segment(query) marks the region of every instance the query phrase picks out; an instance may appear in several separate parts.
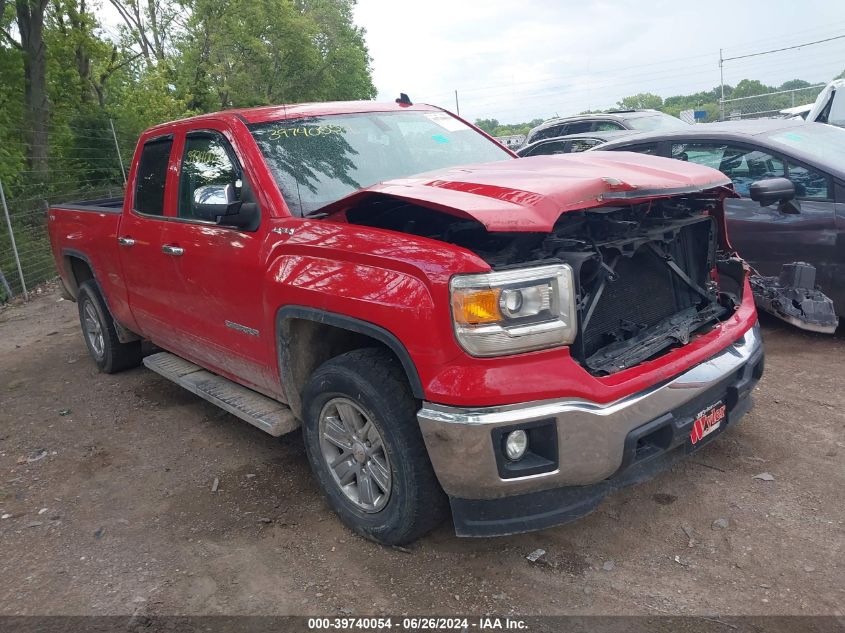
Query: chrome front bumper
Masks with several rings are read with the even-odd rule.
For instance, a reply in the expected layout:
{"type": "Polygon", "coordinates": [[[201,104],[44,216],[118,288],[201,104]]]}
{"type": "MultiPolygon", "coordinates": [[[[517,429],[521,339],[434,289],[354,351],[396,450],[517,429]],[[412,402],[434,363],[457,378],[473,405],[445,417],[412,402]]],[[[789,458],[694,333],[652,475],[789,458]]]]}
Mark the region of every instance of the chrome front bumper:
{"type": "MultiPolygon", "coordinates": [[[[688,411],[712,397],[713,402],[723,397],[731,384],[743,392],[735,395],[737,403],[746,403],[749,390],[759,376],[752,377],[749,372],[762,370],[762,342],[758,324],[738,341],[721,352],[666,383],[609,404],[599,404],[583,400],[563,399],[484,408],[457,408],[425,402],[417,416],[431,461],[442,487],[452,497],[467,499],[491,499],[568,486],[584,486],[602,481],[618,472],[623,465],[626,449],[626,439],[635,429],[664,417],[680,426],[680,418],[693,416],[688,411]],[[498,469],[492,430],[541,420],[553,420],[556,427],[558,449],[557,466],[554,470],[522,477],[502,478],[498,469]],[[752,360],[755,367],[744,368],[752,360]]],[[[746,406],[737,408],[735,419],[745,411],[746,406]]]]}

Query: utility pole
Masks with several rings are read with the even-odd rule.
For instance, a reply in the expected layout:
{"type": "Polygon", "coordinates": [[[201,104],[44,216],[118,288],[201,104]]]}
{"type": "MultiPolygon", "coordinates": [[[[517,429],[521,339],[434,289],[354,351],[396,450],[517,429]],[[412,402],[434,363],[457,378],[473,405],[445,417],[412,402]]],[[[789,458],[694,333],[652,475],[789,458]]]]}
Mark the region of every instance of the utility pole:
{"type": "Polygon", "coordinates": [[[460,111],[458,97],[458,92],[459,91],[455,90],[455,97],[456,113],[459,117],[460,115],[460,111]]]}
{"type": "Polygon", "coordinates": [[[720,82],[721,97],[720,100],[720,120],[725,120],[724,103],[724,79],[723,66],[724,62],[723,55],[723,51],[720,47],[719,56],[720,82]]]}

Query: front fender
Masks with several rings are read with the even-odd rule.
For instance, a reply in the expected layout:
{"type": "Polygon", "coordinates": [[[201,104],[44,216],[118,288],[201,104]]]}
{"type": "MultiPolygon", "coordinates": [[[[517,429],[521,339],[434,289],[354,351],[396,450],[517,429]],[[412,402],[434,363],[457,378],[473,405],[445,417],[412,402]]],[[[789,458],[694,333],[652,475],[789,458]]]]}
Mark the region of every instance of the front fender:
{"type": "Polygon", "coordinates": [[[379,341],[392,351],[401,362],[414,397],[426,400],[426,386],[440,373],[441,368],[461,353],[453,336],[448,299],[448,283],[433,283],[423,276],[386,267],[391,261],[352,262],[321,257],[315,252],[307,254],[284,254],[275,261],[267,297],[269,313],[274,314],[278,348],[277,363],[286,401],[296,413],[301,412],[300,396],[308,375],[330,356],[325,348],[329,347],[335,354],[348,350],[344,343],[313,338],[315,330],[292,323],[297,319],[315,322],[379,341]],[[301,356],[310,349],[314,353],[301,356]]]}
{"type": "MultiPolygon", "coordinates": [[[[305,306],[285,306],[278,311],[276,318],[276,329],[278,341],[278,361],[283,384],[291,384],[296,370],[291,352],[292,334],[290,326],[292,319],[304,320],[327,325],[353,333],[361,334],[380,342],[393,352],[400,362],[406,374],[413,396],[421,400],[425,398],[423,387],[415,365],[403,343],[386,329],[366,321],[305,306]]],[[[301,407],[299,395],[288,391],[287,396],[289,403],[297,412],[301,407]]]]}
{"type": "MultiPolygon", "coordinates": [[[[288,308],[287,318],[305,318],[301,310],[306,309],[310,316],[319,315],[318,321],[372,337],[387,345],[401,359],[416,397],[424,397],[426,387],[438,374],[443,366],[462,353],[453,336],[449,304],[449,279],[454,273],[487,271],[490,267],[474,254],[462,248],[434,240],[374,228],[324,221],[317,222],[306,220],[295,225],[288,238],[281,239],[269,246],[265,303],[265,313],[275,321],[273,325],[279,334],[278,315],[288,308]],[[291,317],[296,307],[299,316],[291,317]]],[[[297,397],[285,386],[288,402],[297,397]]],[[[282,374],[284,367],[280,360],[278,371],[282,374]]]]}

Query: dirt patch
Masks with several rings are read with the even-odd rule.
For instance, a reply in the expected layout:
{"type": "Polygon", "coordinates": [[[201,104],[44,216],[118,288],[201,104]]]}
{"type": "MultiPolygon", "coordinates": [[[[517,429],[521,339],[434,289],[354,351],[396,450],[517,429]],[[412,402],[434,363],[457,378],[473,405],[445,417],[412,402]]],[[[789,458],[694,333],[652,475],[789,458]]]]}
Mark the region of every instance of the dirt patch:
{"type": "Polygon", "coordinates": [[[277,441],[142,368],[111,376],[99,374],[88,357],[77,323],[76,306],[48,292],[26,305],[0,311],[0,517],[0,561],[0,612],[8,614],[376,614],[380,613],[663,614],[830,614],[839,611],[845,595],[842,579],[845,472],[845,340],[802,333],[772,321],[764,321],[768,369],[755,393],[756,407],[741,425],[658,479],[610,496],[595,514],[573,524],[542,532],[500,539],[458,540],[447,523],[406,551],[381,547],[356,538],[338,522],[320,499],[297,434],[277,441]],[[525,556],[539,547],[547,551],[543,564],[530,563],[525,556]],[[772,481],[753,478],[770,472],[772,481]]]}

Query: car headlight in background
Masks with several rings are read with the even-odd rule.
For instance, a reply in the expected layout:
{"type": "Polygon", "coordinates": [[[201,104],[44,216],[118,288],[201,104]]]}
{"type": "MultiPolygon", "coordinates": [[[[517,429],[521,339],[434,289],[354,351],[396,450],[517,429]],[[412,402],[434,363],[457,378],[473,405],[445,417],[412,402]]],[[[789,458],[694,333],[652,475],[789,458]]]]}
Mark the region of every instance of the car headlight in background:
{"type": "Polygon", "coordinates": [[[453,276],[450,284],[452,315],[457,340],[466,351],[475,356],[494,356],[512,354],[566,345],[574,341],[577,330],[574,282],[572,268],[565,264],[561,264],[479,274],[453,276]]]}

